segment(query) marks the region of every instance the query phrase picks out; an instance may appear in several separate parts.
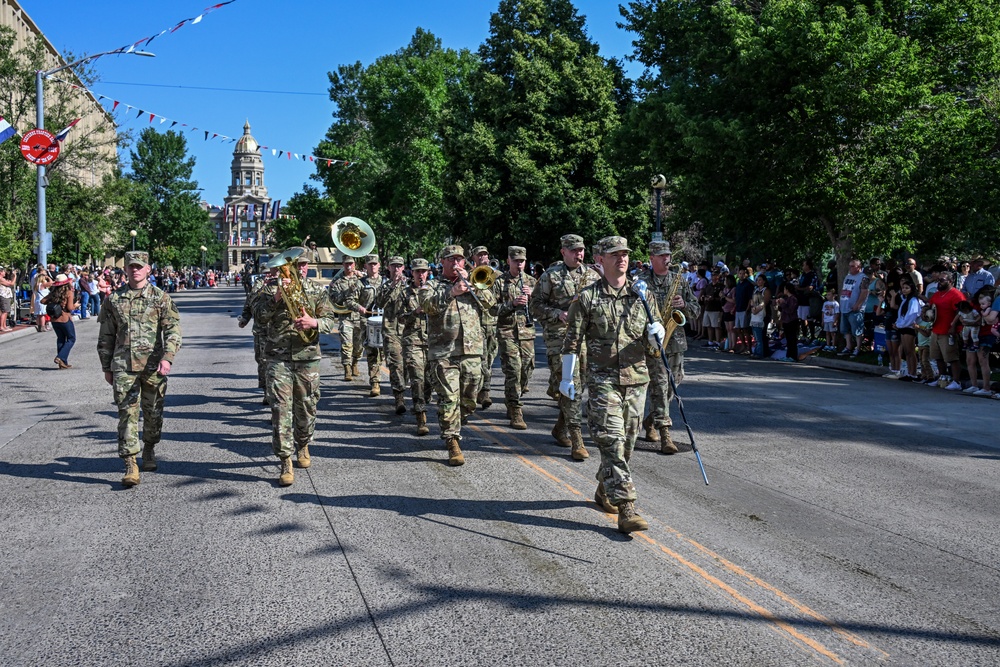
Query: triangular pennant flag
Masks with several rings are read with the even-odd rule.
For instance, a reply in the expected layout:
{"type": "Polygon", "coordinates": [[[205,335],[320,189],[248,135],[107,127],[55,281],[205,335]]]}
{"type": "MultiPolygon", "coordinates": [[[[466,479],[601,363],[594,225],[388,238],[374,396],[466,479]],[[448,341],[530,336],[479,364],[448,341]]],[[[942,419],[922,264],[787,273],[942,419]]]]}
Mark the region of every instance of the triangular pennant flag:
{"type": "Polygon", "coordinates": [[[155,118],[155,114],[151,113],[149,115],[149,121],[151,124],[154,118],[155,118]]]}
{"type": "Polygon", "coordinates": [[[98,95],[98,99],[99,101],[105,99],[105,96],[102,95],[98,95]]]}
{"type": "Polygon", "coordinates": [[[217,133],[213,133],[212,139],[213,137],[213,139],[219,136],[217,133]]]}
{"type": "Polygon", "coordinates": [[[166,30],[161,31],[161,32],[154,36],[149,38],[147,42],[147,47],[155,38],[160,36],[166,33],[168,31],[166,30]]]}
{"type": "Polygon", "coordinates": [[[130,105],[126,104],[126,113],[130,112],[133,107],[130,105]]]}
{"type": "Polygon", "coordinates": [[[118,100],[113,100],[113,107],[112,111],[114,112],[120,103],[118,100]]]}
{"type": "Polygon", "coordinates": [[[208,139],[208,137],[209,131],[204,131],[205,137],[206,142],[208,139]]]}
{"type": "Polygon", "coordinates": [[[299,154],[295,153],[294,155],[296,160],[300,159],[299,158],[299,154]]]}
{"type": "Polygon", "coordinates": [[[311,161],[315,161],[313,157],[314,156],[309,156],[309,160],[311,161]]]}
{"type": "Polygon", "coordinates": [[[145,114],[146,112],[143,110],[139,109],[136,118],[138,118],[145,114]]]}
{"type": "Polygon", "coordinates": [[[173,121],[170,127],[171,128],[172,128],[178,124],[178,121],[173,121]]]}
{"type": "Polygon", "coordinates": [[[277,153],[277,149],[271,149],[272,155],[273,156],[275,156],[277,153]]]}
{"type": "Polygon", "coordinates": [[[325,161],[327,162],[326,166],[329,167],[331,166],[331,161],[329,160],[325,161]]]}
{"type": "Polygon", "coordinates": [[[64,141],[70,131],[81,119],[77,118],[78,119],[73,120],[69,125],[58,133],[55,138],[59,141],[64,141]]]}
{"type": "Polygon", "coordinates": [[[203,15],[199,15],[199,16],[195,18],[192,22],[192,25],[199,23],[200,23],[203,17],[203,15]]]}
{"type": "Polygon", "coordinates": [[[160,122],[160,124],[162,124],[168,120],[167,118],[163,117],[161,117],[160,122]]]}
{"type": "Polygon", "coordinates": [[[191,20],[192,19],[184,19],[174,26],[170,31],[172,33],[179,29],[181,27],[187,22],[191,20]]]}
{"type": "Polygon", "coordinates": [[[277,158],[278,157],[280,158],[284,153],[284,151],[280,151],[279,150],[277,158]]]}

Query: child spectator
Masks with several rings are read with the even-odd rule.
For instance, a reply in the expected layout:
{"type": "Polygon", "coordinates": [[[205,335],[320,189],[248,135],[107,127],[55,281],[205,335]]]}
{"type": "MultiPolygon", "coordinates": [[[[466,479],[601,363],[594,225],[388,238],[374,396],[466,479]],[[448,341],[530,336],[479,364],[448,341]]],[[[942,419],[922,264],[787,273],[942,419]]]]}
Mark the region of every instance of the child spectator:
{"type": "Polygon", "coordinates": [[[900,373],[897,379],[909,382],[916,381],[918,372],[916,348],[916,338],[917,334],[914,325],[920,317],[922,304],[914,286],[909,277],[903,277],[900,282],[900,286],[898,316],[894,324],[901,340],[901,355],[905,358],[906,368],[906,373],[900,373]]]}
{"type": "Polygon", "coordinates": [[[953,326],[962,325],[961,335],[963,346],[970,352],[974,352],[978,351],[979,343],[979,330],[982,323],[982,319],[978,309],[970,301],[961,301],[957,306],[958,311],[954,319],[953,326]]]}
{"type": "Polygon", "coordinates": [[[964,392],[975,396],[986,397],[994,397],[991,387],[990,354],[997,343],[997,337],[993,330],[998,321],[998,314],[992,307],[992,298],[988,291],[983,290],[977,298],[977,311],[981,325],[978,334],[978,349],[974,351],[971,347],[968,348],[966,361],[970,379],[970,385],[964,392]],[[981,369],[982,387],[978,385],[981,369]]]}
{"type": "Polygon", "coordinates": [[[913,325],[917,335],[917,350],[920,367],[920,382],[927,385],[935,384],[937,379],[930,361],[930,339],[932,331],[934,308],[925,303],[921,309],[921,314],[913,325]]]}
{"type": "Polygon", "coordinates": [[[823,351],[836,351],[836,337],[839,329],[840,307],[836,290],[830,288],[827,292],[822,311],[823,325],[823,331],[825,332],[826,344],[823,351]]]}
{"type": "Polygon", "coordinates": [[[771,293],[767,286],[766,276],[762,272],[757,274],[755,281],[756,285],[751,301],[750,314],[751,312],[750,323],[755,341],[752,358],[761,359],[770,355],[769,347],[766,334],[767,328],[767,315],[771,300],[771,293]]]}

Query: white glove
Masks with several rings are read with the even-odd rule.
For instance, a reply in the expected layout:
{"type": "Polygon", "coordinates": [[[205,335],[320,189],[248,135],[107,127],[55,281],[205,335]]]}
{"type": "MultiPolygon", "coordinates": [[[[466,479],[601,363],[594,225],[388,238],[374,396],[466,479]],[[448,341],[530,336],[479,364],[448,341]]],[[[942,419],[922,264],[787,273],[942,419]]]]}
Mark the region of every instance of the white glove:
{"type": "Polygon", "coordinates": [[[648,325],[647,326],[647,338],[650,344],[656,347],[662,346],[662,341],[664,340],[665,330],[661,323],[653,323],[648,325]]]}
{"type": "Polygon", "coordinates": [[[577,359],[577,355],[573,354],[564,354],[562,357],[562,380],[559,386],[560,393],[571,400],[575,400],[575,385],[573,379],[574,372],[577,359]]]}

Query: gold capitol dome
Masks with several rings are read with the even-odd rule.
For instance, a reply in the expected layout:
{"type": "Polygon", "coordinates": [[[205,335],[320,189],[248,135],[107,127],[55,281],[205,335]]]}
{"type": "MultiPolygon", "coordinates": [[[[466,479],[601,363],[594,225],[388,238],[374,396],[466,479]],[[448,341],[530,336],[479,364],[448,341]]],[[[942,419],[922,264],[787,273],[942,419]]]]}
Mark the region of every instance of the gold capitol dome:
{"type": "Polygon", "coordinates": [[[237,142],[234,153],[259,153],[259,145],[255,138],[250,133],[250,126],[248,118],[244,126],[244,134],[237,142]]]}

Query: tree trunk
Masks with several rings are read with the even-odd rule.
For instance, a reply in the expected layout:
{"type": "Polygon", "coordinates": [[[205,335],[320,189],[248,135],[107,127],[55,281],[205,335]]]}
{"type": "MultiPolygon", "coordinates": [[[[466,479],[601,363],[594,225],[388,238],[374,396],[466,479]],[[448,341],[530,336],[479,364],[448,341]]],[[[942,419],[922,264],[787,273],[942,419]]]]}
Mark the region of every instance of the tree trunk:
{"type": "Polygon", "coordinates": [[[848,265],[854,253],[853,241],[849,233],[844,229],[838,229],[833,219],[826,215],[821,215],[820,220],[830,239],[834,252],[837,264],[838,285],[836,287],[838,294],[844,278],[848,273],[848,265]]]}

